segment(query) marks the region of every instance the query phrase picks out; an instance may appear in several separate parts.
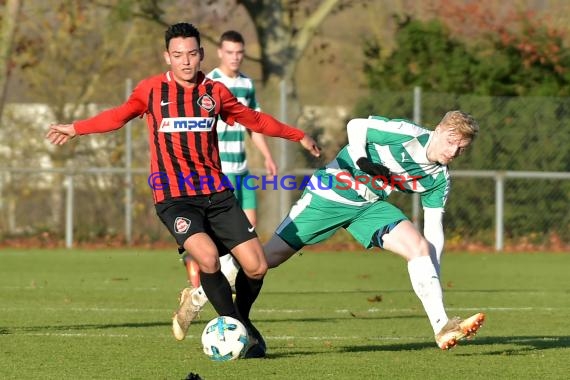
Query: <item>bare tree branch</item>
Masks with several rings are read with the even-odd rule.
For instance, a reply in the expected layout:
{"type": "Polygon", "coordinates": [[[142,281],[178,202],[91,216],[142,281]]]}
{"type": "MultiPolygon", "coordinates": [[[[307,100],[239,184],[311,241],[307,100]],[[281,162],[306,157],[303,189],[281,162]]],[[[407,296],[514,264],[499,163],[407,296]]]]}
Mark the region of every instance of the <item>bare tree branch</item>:
{"type": "Polygon", "coordinates": [[[317,29],[323,22],[326,18],[338,4],[340,0],[326,0],[321,2],[319,6],[310,16],[299,30],[295,38],[292,42],[293,46],[293,59],[290,67],[285,71],[288,76],[294,74],[297,63],[302,56],[313,37],[317,29]]]}

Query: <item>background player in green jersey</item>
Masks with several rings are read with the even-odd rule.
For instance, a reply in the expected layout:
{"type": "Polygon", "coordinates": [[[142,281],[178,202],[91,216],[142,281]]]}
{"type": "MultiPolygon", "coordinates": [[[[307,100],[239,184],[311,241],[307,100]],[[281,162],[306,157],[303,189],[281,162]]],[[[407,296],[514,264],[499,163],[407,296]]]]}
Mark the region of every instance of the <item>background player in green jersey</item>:
{"type": "MultiPolygon", "coordinates": [[[[236,122],[232,127],[219,119],[217,127],[218,144],[223,173],[228,177],[234,188],[234,194],[252,226],[256,227],[257,217],[256,210],[257,202],[254,184],[243,186],[249,175],[246,153],[246,134],[250,134],[251,139],[264,158],[264,164],[267,176],[276,176],[278,168],[272,156],[264,135],[256,132],[252,132],[236,122]]],[[[245,52],[245,42],[243,37],[238,31],[228,30],[220,36],[217,52],[219,59],[219,66],[207,74],[209,78],[223,83],[241,103],[259,112],[260,108],[257,100],[253,80],[240,71],[245,52]]],[[[195,292],[200,285],[199,270],[195,261],[185,254],[183,261],[191,287],[183,289],[180,296],[180,305],[188,304],[181,310],[199,310],[196,307],[192,308],[193,299],[199,299],[201,295],[195,292]]],[[[182,313],[179,309],[173,318],[173,332],[176,339],[180,340],[184,339],[189,323],[185,320],[193,318],[192,314],[182,313]]],[[[238,270],[238,265],[232,255],[227,254],[220,258],[220,262],[232,286],[238,270]]]]}
{"type": "MultiPolygon", "coordinates": [[[[244,127],[239,125],[230,126],[219,122],[217,132],[223,173],[229,176],[235,188],[235,193],[252,225],[256,226],[256,198],[255,191],[249,187],[240,186],[240,182],[237,177],[244,179],[249,173],[247,163],[245,140],[246,133],[250,133],[252,141],[264,157],[264,164],[267,175],[272,176],[277,175],[277,167],[263,134],[251,132],[244,127]]],[[[242,35],[238,32],[231,30],[223,33],[220,38],[217,52],[220,60],[219,66],[208,73],[207,77],[225,84],[236,98],[242,103],[257,111],[261,111],[257,100],[253,80],[240,71],[245,52],[245,43],[242,35]]]]}
{"type": "Polygon", "coordinates": [[[461,111],[449,111],[433,131],[425,129],[405,120],[392,120],[375,116],[365,119],[353,119],[347,124],[348,143],[327,166],[315,171],[307,188],[277,229],[273,237],[264,247],[269,268],[277,267],[306,245],[316,244],[329,238],[340,228],[344,228],[366,248],[379,247],[401,255],[408,263],[408,270],[413,289],[423,305],[433,329],[437,345],[443,349],[451,348],[461,339],[475,333],[486,316],[478,313],[464,320],[457,318],[449,319],[444,308],[439,271],[444,242],[443,214],[450,187],[450,178],[447,165],[464,152],[478,134],[479,126],[471,116],[461,111]],[[423,236],[401,211],[386,200],[392,191],[419,193],[424,211],[424,227],[423,236]]]}

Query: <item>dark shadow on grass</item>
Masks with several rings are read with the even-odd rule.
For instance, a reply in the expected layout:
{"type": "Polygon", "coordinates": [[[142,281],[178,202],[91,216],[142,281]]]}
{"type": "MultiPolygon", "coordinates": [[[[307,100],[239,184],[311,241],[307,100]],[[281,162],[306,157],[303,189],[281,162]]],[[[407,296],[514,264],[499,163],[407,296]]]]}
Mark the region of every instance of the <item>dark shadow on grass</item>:
{"type": "MultiPolygon", "coordinates": [[[[381,294],[385,293],[388,294],[397,294],[401,293],[408,294],[414,294],[408,289],[376,289],[364,290],[359,289],[355,290],[336,290],[332,291],[314,290],[304,290],[282,291],[273,290],[263,291],[263,294],[270,295],[323,295],[346,294],[381,294]]],[[[444,286],[444,291],[454,293],[514,293],[545,292],[544,289],[472,289],[449,288],[444,286]]],[[[565,290],[549,290],[545,293],[556,293],[565,292],[565,290]]]]}
{"type": "Polygon", "coordinates": [[[288,350],[288,352],[282,353],[272,353],[270,347],[266,357],[268,359],[286,358],[289,357],[304,356],[325,355],[328,353],[332,353],[336,354],[341,353],[359,353],[389,351],[415,351],[429,349],[438,349],[435,343],[421,342],[413,343],[390,345],[371,345],[349,346],[339,346],[334,348],[323,350],[288,350]]]}
{"type": "MultiPolygon", "coordinates": [[[[168,319],[163,321],[143,322],[131,322],[108,324],[47,325],[37,326],[11,327],[10,329],[4,328],[0,328],[0,334],[10,335],[20,332],[37,332],[72,331],[94,330],[115,329],[127,328],[132,329],[160,327],[166,327],[170,328],[171,323],[168,319]]],[[[417,315],[399,315],[387,316],[365,315],[359,316],[348,313],[335,318],[293,318],[271,319],[254,319],[256,325],[260,323],[267,325],[274,323],[288,323],[292,322],[315,323],[335,323],[349,319],[383,320],[390,319],[420,319],[425,317],[417,315]]],[[[193,329],[200,332],[209,321],[205,319],[200,319],[192,322],[193,329]]]]}
{"type": "MultiPolygon", "coordinates": [[[[520,336],[518,337],[492,337],[474,338],[473,340],[461,341],[457,347],[451,350],[455,355],[462,356],[479,356],[483,355],[487,356],[506,355],[535,355],[537,351],[541,351],[551,349],[570,348],[570,336],[520,336]],[[496,345],[516,345],[516,348],[498,349],[482,352],[475,352],[463,353],[461,347],[474,346],[482,347],[485,346],[492,347],[496,345]]],[[[382,344],[350,346],[341,346],[328,350],[305,350],[289,351],[285,353],[272,353],[270,349],[267,355],[267,359],[274,359],[288,357],[318,355],[323,355],[329,352],[339,353],[380,352],[399,352],[410,351],[431,350],[438,351],[439,349],[434,342],[410,342],[412,343],[382,344]]]]}
{"type": "Polygon", "coordinates": [[[500,349],[486,352],[478,353],[478,355],[518,355],[535,354],[537,350],[543,350],[565,348],[570,348],[570,336],[511,336],[509,337],[485,337],[477,338],[464,344],[481,346],[484,345],[494,345],[498,344],[511,345],[516,345],[517,349],[500,349]]]}
{"type": "MultiPolygon", "coordinates": [[[[542,350],[564,348],[570,347],[570,336],[552,336],[548,337],[540,336],[520,336],[516,337],[476,337],[471,340],[464,340],[459,342],[458,349],[462,346],[489,346],[501,344],[508,345],[516,345],[520,347],[516,349],[496,350],[484,352],[472,353],[456,353],[460,355],[468,356],[481,355],[524,354],[536,353],[537,350],[542,350]]],[[[435,343],[425,342],[423,343],[410,343],[379,345],[355,346],[347,346],[342,348],[341,352],[359,352],[382,351],[402,351],[431,349],[436,348],[435,343]]],[[[459,351],[455,347],[453,351],[459,351]]]]}
{"type": "Polygon", "coordinates": [[[39,332],[62,331],[71,331],[107,329],[122,328],[139,328],[158,327],[171,326],[170,321],[161,321],[159,322],[121,323],[113,324],[90,324],[68,325],[56,325],[38,326],[16,327],[12,328],[12,331],[7,333],[28,332],[39,332]]]}
{"type": "Polygon", "coordinates": [[[417,315],[400,315],[380,316],[372,314],[363,313],[361,314],[358,313],[352,314],[348,312],[345,314],[341,314],[337,317],[331,318],[332,317],[322,318],[301,317],[297,318],[293,317],[276,319],[277,318],[265,319],[259,319],[255,318],[251,320],[257,325],[258,324],[285,323],[303,322],[306,323],[334,323],[351,319],[366,320],[391,320],[414,319],[425,319],[425,316],[417,315]]]}

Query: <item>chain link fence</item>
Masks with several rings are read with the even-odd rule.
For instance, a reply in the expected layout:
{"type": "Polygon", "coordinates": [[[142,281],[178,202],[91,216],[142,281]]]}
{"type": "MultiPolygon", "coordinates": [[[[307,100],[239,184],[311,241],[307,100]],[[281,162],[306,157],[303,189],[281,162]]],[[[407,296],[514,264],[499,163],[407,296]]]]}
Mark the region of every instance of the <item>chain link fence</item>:
{"type": "MultiPolygon", "coordinates": [[[[375,114],[395,118],[407,118],[432,129],[449,109],[461,109],[474,115],[481,125],[481,134],[466,154],[454,162],[451,169],[453,185],[445,217],[447,249],[546,250],[570,250],[570,98],[529,97],[510,98],[421,93],[411,93],[368,93],[353,109],[332,106],[306,108],[301,127],[324,142],[324,159],[312,160],[298,150],[297,144],[272,141],[274,156],[287,158],[288,165],[281,168],[280,176],[291,175],[299,183],[317,167],[331,158],[346,141],[344,126],[349,118],[375,114]]],[[[65,245],[69,247],[79,244],[114,245],[126,244],[149,245],[174,243],[155,214],[148,182],[148,151],[145,122],[137,120],[130,126],[111,135],[82,137],[69,147],[50,147],[42,138],[47,122],[45,105],[7,107],[0,136],[5,143],[0,149],[0,237],[4,245],[65,245]],[[34,113],[41,115],[42,125],[29,129],[34,113]],[[129,165],[125,167],[126,145],[129,150],[129,165]]],[[[259,190],[258,230],[262,239],[268,238],[283,214],[300,195],[300,190],[259,190]]],[[[421,225],[421,216],[412,196],[395,193],[390,199],[421,225]]],[[[260,168],[259,161],[253,153],[250,167],[260,168]]],[[[346,240],[344,233],[337,241],[346,240]]],[[[254,168],[253,173],[264,174],[254,168]]]]}

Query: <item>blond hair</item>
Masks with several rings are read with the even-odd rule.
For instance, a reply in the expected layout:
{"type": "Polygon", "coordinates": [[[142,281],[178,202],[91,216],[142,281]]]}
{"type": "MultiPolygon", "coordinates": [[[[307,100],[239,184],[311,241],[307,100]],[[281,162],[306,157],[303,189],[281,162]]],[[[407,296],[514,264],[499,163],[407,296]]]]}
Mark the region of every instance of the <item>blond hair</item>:
{"type": "Polygon", "coordinates": [[[479,126],[477,122],[471,115],[461,111],[457,110],[453,110],[446,113],[439,124],[441,126],[446,129],[450,129],[453,130],[460,135],[462,139],[467,139],[474,140],[477,135],[479,131],[479,126]]]}

